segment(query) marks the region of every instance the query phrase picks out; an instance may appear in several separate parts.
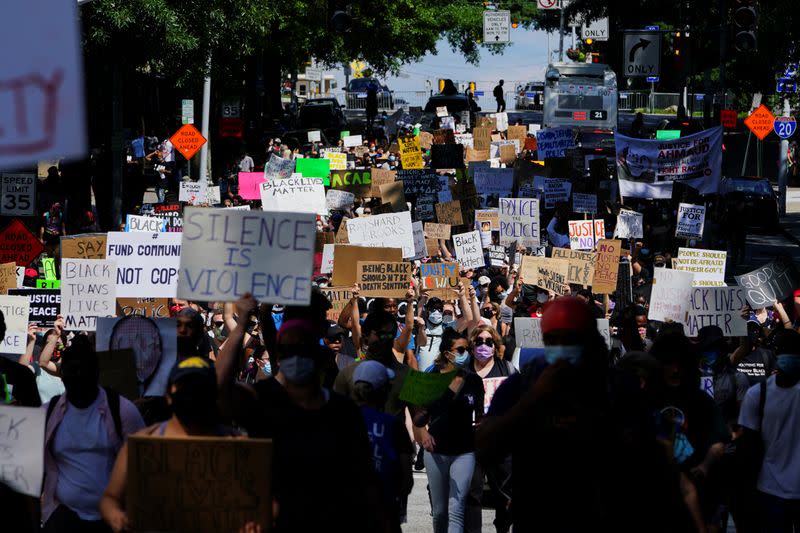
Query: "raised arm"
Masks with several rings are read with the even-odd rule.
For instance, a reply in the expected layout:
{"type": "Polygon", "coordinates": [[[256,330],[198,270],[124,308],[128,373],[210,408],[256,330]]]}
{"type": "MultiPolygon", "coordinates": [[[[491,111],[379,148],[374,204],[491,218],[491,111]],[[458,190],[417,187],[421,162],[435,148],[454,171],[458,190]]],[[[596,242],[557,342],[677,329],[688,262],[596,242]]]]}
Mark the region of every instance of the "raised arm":
{"type": "Polygon", "coordinates": [[[357,354],[361,346],[361,340],[362,334],[358,301],[360,293],[360,285],[356,283],[352,290],[353,295],[349,303],[351,316],[350,321],[352,327],[350,330],[352,334],[352,341],[357,350],[357,354]]]}
{"type": "Polygon", "coordinates": [[[410,287],[406,293],[406,300],[407,306],[405,316],[405,321],[403,330],[400,335],[395,341],[394,347],[398,352],[405,353],[406,350],[411,338],[414,321],[413,304],[416,298],[415,297],[415,290],[410,287]]]}
{"type": "Polygon", "coordinates": [[[217,384],[219,388],[223,390],[228,389],[233,385],[237,366],[236,359],[242,347],[250,315],[256,308],[258,304],[250,293],[246,293],[235,302],[235,308],[238,315],[235,327],[230,332],[226,343],[219,351],[215,367],[217,376],[217,384]]]}

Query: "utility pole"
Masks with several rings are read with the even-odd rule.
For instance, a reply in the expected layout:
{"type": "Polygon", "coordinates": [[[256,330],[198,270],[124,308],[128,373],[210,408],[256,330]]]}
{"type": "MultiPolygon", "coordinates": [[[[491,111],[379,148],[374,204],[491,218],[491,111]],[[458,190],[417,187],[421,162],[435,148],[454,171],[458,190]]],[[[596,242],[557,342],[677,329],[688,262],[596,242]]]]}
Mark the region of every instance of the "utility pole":
{"type": "Polygon", "coordinates": [[[559,41],[559,62],[563,62],[564,42],[565,20],[563,2],[560,9],[559,41]]]}
{"type": "MultiPolygon", "coordinates": [[[[786,210],[787,183],[788,177],[788,157],[789,139],[781,139],[780,146],[780,158],[778,178],[779,198],[779,212],[780,216],[786,216],[786,210]]],[[[788,97],[784,96],[783,103],[783,117],[789,117],[791,110],[788,97]]]]}
{"type": "Polygon", "coordinates": [[[211,58],[209,54],[207,61],[207,71],[203,87],[202,119],[201,128],[201,132],[204,138],[208,141],[202,145],[200,152],[200,164],[199,181],[205,185],[208,181],[208,149],[210,142],[209,129],[210,115],[211,67],[211,58]]]}

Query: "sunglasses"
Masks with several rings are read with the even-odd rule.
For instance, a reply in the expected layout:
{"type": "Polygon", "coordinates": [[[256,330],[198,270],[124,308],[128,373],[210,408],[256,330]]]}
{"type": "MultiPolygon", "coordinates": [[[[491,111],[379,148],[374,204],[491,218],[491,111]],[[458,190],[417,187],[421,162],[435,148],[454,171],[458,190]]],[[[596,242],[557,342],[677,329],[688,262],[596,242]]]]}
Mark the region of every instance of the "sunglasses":
{"type": "MultiPolygon", "coordinates": [[[[455,348],[455,351],[463,355],[467,350],[467,348],[462,346],[462,347],[455,348]]],[[[451,353],[453,353],[452,351],[451,353]]]]}
{"type": "Polygon", "coordinates": [[[372,333],[374,333],[377,338],[382,339],[389,339],[394,338],[394,333],[386,331],[376,331],[372,333]]]}
{"type": "Polygon", "coordinates": [[[224,324],[224,322],[222,321],[215,321],[214,324],[215,327],[222,327],[224,324]]]}
{"type": "Polygon", "coordinates": [[[476,346],[485,345],[489,347],[493,347],[494,343],[493,339],[489,338],[483,338],[479,337],[475,339],[474,344],[476,346]]]}

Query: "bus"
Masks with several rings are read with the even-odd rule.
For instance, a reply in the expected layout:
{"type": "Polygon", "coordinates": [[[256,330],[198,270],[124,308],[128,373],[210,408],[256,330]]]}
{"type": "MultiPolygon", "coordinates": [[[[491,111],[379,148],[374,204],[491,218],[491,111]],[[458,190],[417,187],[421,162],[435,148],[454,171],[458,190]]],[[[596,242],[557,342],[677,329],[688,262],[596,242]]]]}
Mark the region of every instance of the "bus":
{"type": "Polygon", "coordinates": [[[617,127],[617,115],[618,93],[616,75],[608,65],[592,63],[556,63],[548,66],[545,77],[542,127],[555,127],[564,126],[616,131],[617,127]]]}

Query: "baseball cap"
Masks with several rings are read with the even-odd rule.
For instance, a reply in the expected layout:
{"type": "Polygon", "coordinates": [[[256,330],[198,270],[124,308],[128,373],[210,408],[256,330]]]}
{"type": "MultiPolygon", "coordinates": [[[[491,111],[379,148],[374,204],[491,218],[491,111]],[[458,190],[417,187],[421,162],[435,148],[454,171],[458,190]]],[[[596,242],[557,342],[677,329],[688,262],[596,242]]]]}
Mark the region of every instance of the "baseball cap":
{"type": "Polygon", "coordinates": [[[328,328],[326,334],[325,333],[326,338],[331,339],[345,334],[345,330],[337,324],[331,324],[328,328]]]}
{"type": "Polygon", "coordinates": [[[282,142],[283,141],[279,138],[275,138],[273,141],[274,144],[281,144],[282,142]]]}
{"type": "Polygon", "coordinates": [[[596,323],[591,315],[589,308],[585,303],[573,297],[561,297],[549,302],[544,305],[541,323],[541,330],[543,335],[558,330],[583,331],[589,331],[596,327],[596,323]]]}
{"type": "Polygon", "coordinates": [[[697,341],[698,349],[702,352],[715,349],[724,349],[725,337],[723,331],[719,326],[711,325],[702,327],[698,332],[697,341]]]}
{"type": "Polygon", "coordinates": [[[170,385],[187,376],[193,375],[205,377],[212,380],[216,380],[216,374],[212,363],[207,359],[195,356],[189,357],[180,361],[176,362],[171,371],[168,380],[170,385]]]}
{"type": "Polygon", "coordinates": [[[367,382],[377,389],[384,386],[395,377],[395,372],[387,368],[380,362],[373,360],[365,360],[357,365],[353,375],[353,384],[362,381],[367,382]]]}
{"type": "Polygon", "coordinates": [[[485,276],[480,276],[478,280],[479,285],[483,286],[484,285],[489,285],[491,281],[489,277],[485,276]]]}

